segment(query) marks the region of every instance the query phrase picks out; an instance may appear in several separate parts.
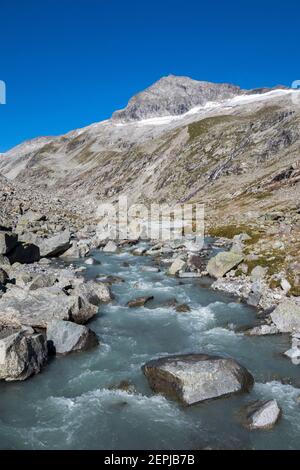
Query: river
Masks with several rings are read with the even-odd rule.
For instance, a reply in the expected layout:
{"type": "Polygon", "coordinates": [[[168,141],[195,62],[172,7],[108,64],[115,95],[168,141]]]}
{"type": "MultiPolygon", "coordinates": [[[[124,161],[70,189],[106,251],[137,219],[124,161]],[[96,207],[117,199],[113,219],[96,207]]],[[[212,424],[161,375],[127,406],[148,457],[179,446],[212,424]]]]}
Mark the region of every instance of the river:
{"type": "Polygon", "coordinates": [[[86,275],[89,279],[108,274],[122,277],[125,282],[113,284],[112,288],[115,298],[111,304],[101,306],[99,315],[90,325],[100,338],[100,346],[87,352],[52,359],[42,373],[23,383],[0,383],[0,449],[204,449],[300,449],[300,444],[300,384],[299,369],[283,356],[282,352],[289,348],[289,338],[284,335],[265,337],[247,337],[235,332],[238,327],[253,324],[256,320],[255,310],[231,298],[199,285],[199,280],[182,280],[166,276],[165,272],[143,272],[142,267],[154,264],[151,258],[133,256],[129,251],[112,255],[97,251],[92,254],[101,264],[87,267],[86,275]],[[256,380],[252,393],[213,401],[188,408],[151,392],[140,367],[150,359],[169,354],[202,352],[233,357],[247,367],[256,380]],[[254,400],[276,398],[283,411],[282,418],[272,431],[250,431],[242,427],[240,409],[254,400]],[[128,300],[145,295],[154,295],[154,300],[142,308],[130,309],[125,306],[128,300]],[[190,306],[191,312],[179,313],[165,305],[165,301],[175,299],[190,306]],[[133,382],[137,393],[133,394],[111,389],[123,380],[133,382]]]}

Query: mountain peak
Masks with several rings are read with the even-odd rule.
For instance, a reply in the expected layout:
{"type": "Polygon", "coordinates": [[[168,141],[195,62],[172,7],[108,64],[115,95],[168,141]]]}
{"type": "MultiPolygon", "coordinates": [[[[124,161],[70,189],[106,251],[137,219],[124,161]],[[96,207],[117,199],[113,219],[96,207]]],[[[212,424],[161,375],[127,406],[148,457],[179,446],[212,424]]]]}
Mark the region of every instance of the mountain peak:
{"type": "Polygon", "coordinates": [[[169,115],[180,115],[185,113],[196,106],[203,106],[210,101],[220,101],[231,98],[244,92],[239,87],[229,84],[221,84],[195,80],[188,77],[182,76],[169,75],[161,78],[145,90],[139,93],[130,99],[127,107],[122,110],[117,111],[112,115],[113,120],[124,121],[136,121],[144,119],[169,115]]]}

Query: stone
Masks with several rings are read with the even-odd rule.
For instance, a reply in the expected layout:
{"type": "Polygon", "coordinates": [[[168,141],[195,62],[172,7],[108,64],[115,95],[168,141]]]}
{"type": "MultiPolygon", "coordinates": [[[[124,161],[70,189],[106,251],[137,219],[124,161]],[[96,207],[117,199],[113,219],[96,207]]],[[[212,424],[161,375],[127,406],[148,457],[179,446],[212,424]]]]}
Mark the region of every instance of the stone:
{"type": "Polygon", "coordinates": [[[260,281],[255,281],[251,286],[251,287],[247,300],[247,304],[251,306],[256,307],[258,306],[262,297],[263,290],[262,285],[260,281]]]}
{"type": "Polygon", "coordinates": [[[285,293],[288,293],[290,290],[292,286],[291,285],[286,279],[282,279],[280,284],[282,289],[285,293]]]}
{"type": "Polygon", "coordinates": [[[75,292],[80,296],[86,298],[89,303],[93,305],[98,306],[102,303],[106,303],[112,301],[112,296],[109,287],[103,283],[98,282],[92,281],[85,282],[81,284],[75,288],[75,292]]]}
{"type": "Polygon", "coordinates": [[[280,303],[270,315],[273,322],[276,325],[280,332],[284,333],[288,332],[292,332],[300,329],[300,305],[296,304],[293,300],[285,300],[280,303]]]}
{"type": "Polygon", "coordinates": [[[190,307],[186,304],[180,304],[175,307],[176,312],[180,313],[184,313],[189,312],[191,311],[190,307]]]}
{"type": "Polygon", "coordinates": [[[283,354],[292,359],[295,359],[300,358],[300,348],[297,346],[293,346],[292,348],[285,352],[283,354]]]}
{"type": "Polygon", "coordinates": [[[58,354],[65,355],[74,352],[86,350],[96,346],[99,344],[96,334],[92,330],[85,326],[80,325],[67,321],[56,320],[47,324],[47,339],[51,344],[51,349],[54,349],[55,353],[58,354]]]}
{"type": "Polygon", "coordinates": [[[236,253],[232,252],[220,252],[214,257],[210,259],[207,266],[207,270],[210,276],[218,279],[222,277],[231,270],[235,268],[243,261],[244,257],[242,254],[236,253]]]}
{"type": "Polygon", "coordinates": [[[186,262],[180,258],[176,258],[175,260],[170,267],[168,272],[170,276],[171,275],[176,275],[179,271],[183,271],[184,270],[186,266],[186,262]]]}
{"type": "Polygon", "coordinates": [[[279,331],[275,325],[272,325],[265,324],[257,326],[256,326],[245,331],[244,334],[248,335],[249,336],[261,336],[278,334],[280,332],[279,331]]]}
{"type": "Polygon", "coordinates": [[[4,269],[0,268],[0,285],[5,285],[9,278],[9,277],[7,273],[4,269]]]}
{"type": "Polygon", "coordinates": [[[63,291],[58,288],[54,287],[38,289],[32,291],[28,291],[22,288],[15,286],[4,294],[0,300],[0,325],[14,325],[19,326],[23,325],[30,326],[37,328],[46,328],[49,321],[56,319],[61,320],[68,320],[77,313],[80,308],[78,296],[66,295],[63,291]]]}
{"type": "Polygon", "coordinates": [[[40,252],[39,248],[35,245],[34,244],[22,243],[18,243],[14,248],[7,256],[9,260],[12,265],[17,262],[23,264],[29,264],[40,261],[40,252]]]}
{"type": "Polygon", "coordinates": [[[15,332],[8,332],[0,333],[0,379],[7,381],[20,381],[25,380],[31,376],[40,372],[47,360],[47,346],[43,335],[39,334],[28,335],[25,331],[20,330],[15,332]]]}
{"type": "Polygon", "coordinates": [[[0,255],[5,255],[11,251],[16,245],[18,241],[18,236],[10,232],[0,231],[0,255]]]}
{"type": "Polygon", "coordinates": [[[160,269],[156,267],[150,266],[143,266],[141,269],[142,272],[152,273],[156,273],[160,272],[160,269]]]}
{"type": "Polygon", "coordinates": [[[189,262],[190,266],[191,266],[197,269],[202,271],[205,267],[205,263],[202,257],[201,256],[193,255],[191,257],[190,255],[189,262]]]}
{"type": "Polygon", "coordinates": [[[266,276],[268,269],[259,265],[258,264],[251,272],[250,277],[252,282],[254,282],[258,281],[262,279],[266,276]]]}
{"type": "Polygon", "coordinates": [[[40,274],[36,276],[35,276],[31,282],[29,284],[28,289],[31,290],[35,290],[41,288],[48,287],[52,287],[58,281],[57,277],[53,274],[40,274]]]}
{"type": "Polygon", "coordinates": [[[136,308],[145,306],[151,299],[152,301],[154,297],[153,296],[150,296],[146,297],[140,297],[132,300],[127,303],[127,306],[130,308],[136,308]]]}
{"type": "Polygon", "coordinates": [[[96,279],[96,281],[102,283],[111,285],[112,284],[125,282],[126,281],[122,278],[118,276],[109,275],[106,275],[102,276],[98,276],[96,279]]]}
{"type": "Polygon", "coordinates": [[[115,242],[111,241],[110,241],[104,246],[103,251],[103,252],[110,253],[115,253],[118,249],[118,247],[115,242]]]}
{"type": "MultiPolygon", "coordinates": [[[[85,260],[85,264],[88,265],[92,265],[96,264],[96,260],[93,259],[95,258],[89,258],[85,260]]],[[[97,264],[99,264],[98,262],[97,264]]]]}
{"type": "Polygon", "coordinates": [[[133,255],[138,256],[143,256],[147,251],[147,249],[142,247],[137,247],[139,248],[134,249],[132,252],[133,255]]]}
{"type": "Polygon", "coordinates": [[[277,422],[281,414],[281,410],[278,405],[277,401],[275,399],[267,401],[261,402],[257,402],[245,408],[247,413],[246,420],[246,426],[253,430],[256,429],[269,429],[273,427],[277,422]]]}
{"type": "Polygon", "coordinates": [[[40,251],[40,257],[56,257],[61,255],[69,249],[71,245],[70,240],[70,233],[69,229],[59,233],[51,237],[47,238],[36,238],[34,243],[39,247],[40,251]]]}
{"type": "Polygon", "coordinates": [[[234,242],[242,242],[251,240],[251,237],[246,233],[241,233],[239,234],[234,236],[233,239],[234,242]]]}
{"type": "Polygon", "coordinates": [[[252,389],[254,382],[252,375],[242,366],[233,359],[216,356],[211,356],[203,354],[188,354],[165,357],[150,361],[142,367],[143,372],[147,378],[150,386],[155,393],[161,393],[167,397],[174,398],[186,405],[191,405],[208,400],[229,396],[233,394],[244,392],[248,392],[252,389]]]}
{"type": "Polygon", "coordinates": [[[108,388],[111,390],[117,390],[125,392],[129,394],[136,394],[137,392],[135,385],[131,382],[127,380],[122,380],[121,382],[117,384],[110,387],[108,388]]]}
{"type": "Polygon", "coordinates": [[[187,272],[179,272],[178,275],[179,278],[187,278],[191,279],[195,278],[199,278],[203,277],[203,273],[193,272],[189,272],[185,271],[187,272]]]}

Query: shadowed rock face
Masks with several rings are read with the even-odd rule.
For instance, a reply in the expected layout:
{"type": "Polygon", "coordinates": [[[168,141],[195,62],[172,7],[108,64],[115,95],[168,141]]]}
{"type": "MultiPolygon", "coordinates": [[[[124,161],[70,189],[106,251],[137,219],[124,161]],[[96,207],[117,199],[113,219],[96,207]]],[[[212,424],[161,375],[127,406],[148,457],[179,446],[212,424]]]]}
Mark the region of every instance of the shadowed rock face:
{"type": "Polygon", "coordinates": [[[150,386],[154,392],[163,394],[169,397],[177,399],[186,405],[192,405],[207,400],[219,398],[241,392],[249,392],[254,384],[254,380],[251,374],[242,366],[232,359],[206,355],[202,354],[185,355],[171,356],[151,361],[144,365],[142,369],[149,382],[150,386]]]}
{"type": "Polygon", "coordinates": [[[113,120],[132,121],[168,115],[180,115],[185,113],[196,106],[204,106],[207,102],[214,101],[219,101],[233,97],[242,93],[239,87],[228,84],[218,84],[193,80],[187,77],[179,77],[171,75],[162,78],[144,91],[138,94],[131,99],[125,109],[117,111],[113,114],[113,120]]]}

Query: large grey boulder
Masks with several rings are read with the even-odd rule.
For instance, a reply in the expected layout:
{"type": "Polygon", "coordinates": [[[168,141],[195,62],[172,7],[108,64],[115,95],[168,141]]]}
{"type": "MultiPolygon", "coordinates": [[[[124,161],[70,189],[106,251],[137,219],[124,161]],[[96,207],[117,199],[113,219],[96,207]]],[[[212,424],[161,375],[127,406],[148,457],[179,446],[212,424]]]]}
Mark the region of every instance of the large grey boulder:
{"type": "Polygon", "coordinates": [[[51,342],[51,346],[54,347],[56,354],[61,354],[63,355],[78,351],[86,350],[99,344],[96,334],[91,330],[85,326],[80,325],[67,321],[61,321],[57,320],[49,323],[47,326],[47,340],[51,342]]]}
{"type": "Polygon", "coordinates": [[[279,418],[281,414],[281,410],[276,400],[271,400],[263,402],[257,402],[251,405],[246,408],[247,416],[245,425],[251,429],[270,429],[275,425],[279,418]]]}
{"type": "Polygon", "coordinates": [[[34,243],[39,247],[40,251],[40,257],[56,257],[61,255],[69,249],[71,245],[70,240],[70,233],[69,229],[59,233],[51,237],[47,238],[36,238],[34,243]]]}
{"type": "Polygon", "coordinates": [[[231,252],[220,252],[214,257],[210,259],[207,266],[207,270],[210,276],[218,279],[223,277],[227,273],[237,266],[242,262],[244,258],[243,254],[238,253],[230,251],[231,252]]]}
{"type": "Polygon", "coordinates": [[[285,300],[277,306],[275,310],[271,314],[271,318],[273,322],[282,333],[291,332],[295,330],[300,330],[300,306],[291,300],[285,300]]]}
{"type": "Polygon", "coordinates": [[[170,356],[151,361],[144,365],[142,369],[150,385],[154,392],[163,394],[169,397],[178,399],[186,405],[190,405],[207,400],[219,398],[241,392],[249,392],[253,386],[254,380],[251,374],[242,366],[232,359],[202,354],[191,354],[185,355],[170,356]]]}
{"type": "Polygon", "coordinates": [[[89,303],[93,305],[98,306],[102,303],[106,303],[112,301],[112,296],[109,287],[102,283],[98,282],[92,281],[85,282],[80,284],[75,288],[75,292],[80,296],[85,298],[89,303]]]}
{"type": "Polygon", "coordinates": [[[78,296],[66,295],[61,289],[54,287],[46,288],[42,288],[31,291],[18,287],[14,287],[6,292],[0,300],[0,325],[14,325],[18,326],[25,325],[42,328],[46,328],[48,322],[55,319],[60,320],[69,320],[74,315],[76,317],[80,309],[79,300],[78,296]]]}
{"type": "Polygon", "coordinates": [[[24,380],[35,374],[39,373],[47,360],[47,346],[43,335],[39,334],[28,335],[23,331],[21,330],[13,332],[4,330],[5,331],[0,333],[0,379],[8,381],[17,381],[24,380]]]}
{"type": "Polygon", "coordinates": [[[5,255],[11,251],[16,245],[18,241],[18,236],[10,232],[2,231],[0,231],[0,255],[5,255]]]}

